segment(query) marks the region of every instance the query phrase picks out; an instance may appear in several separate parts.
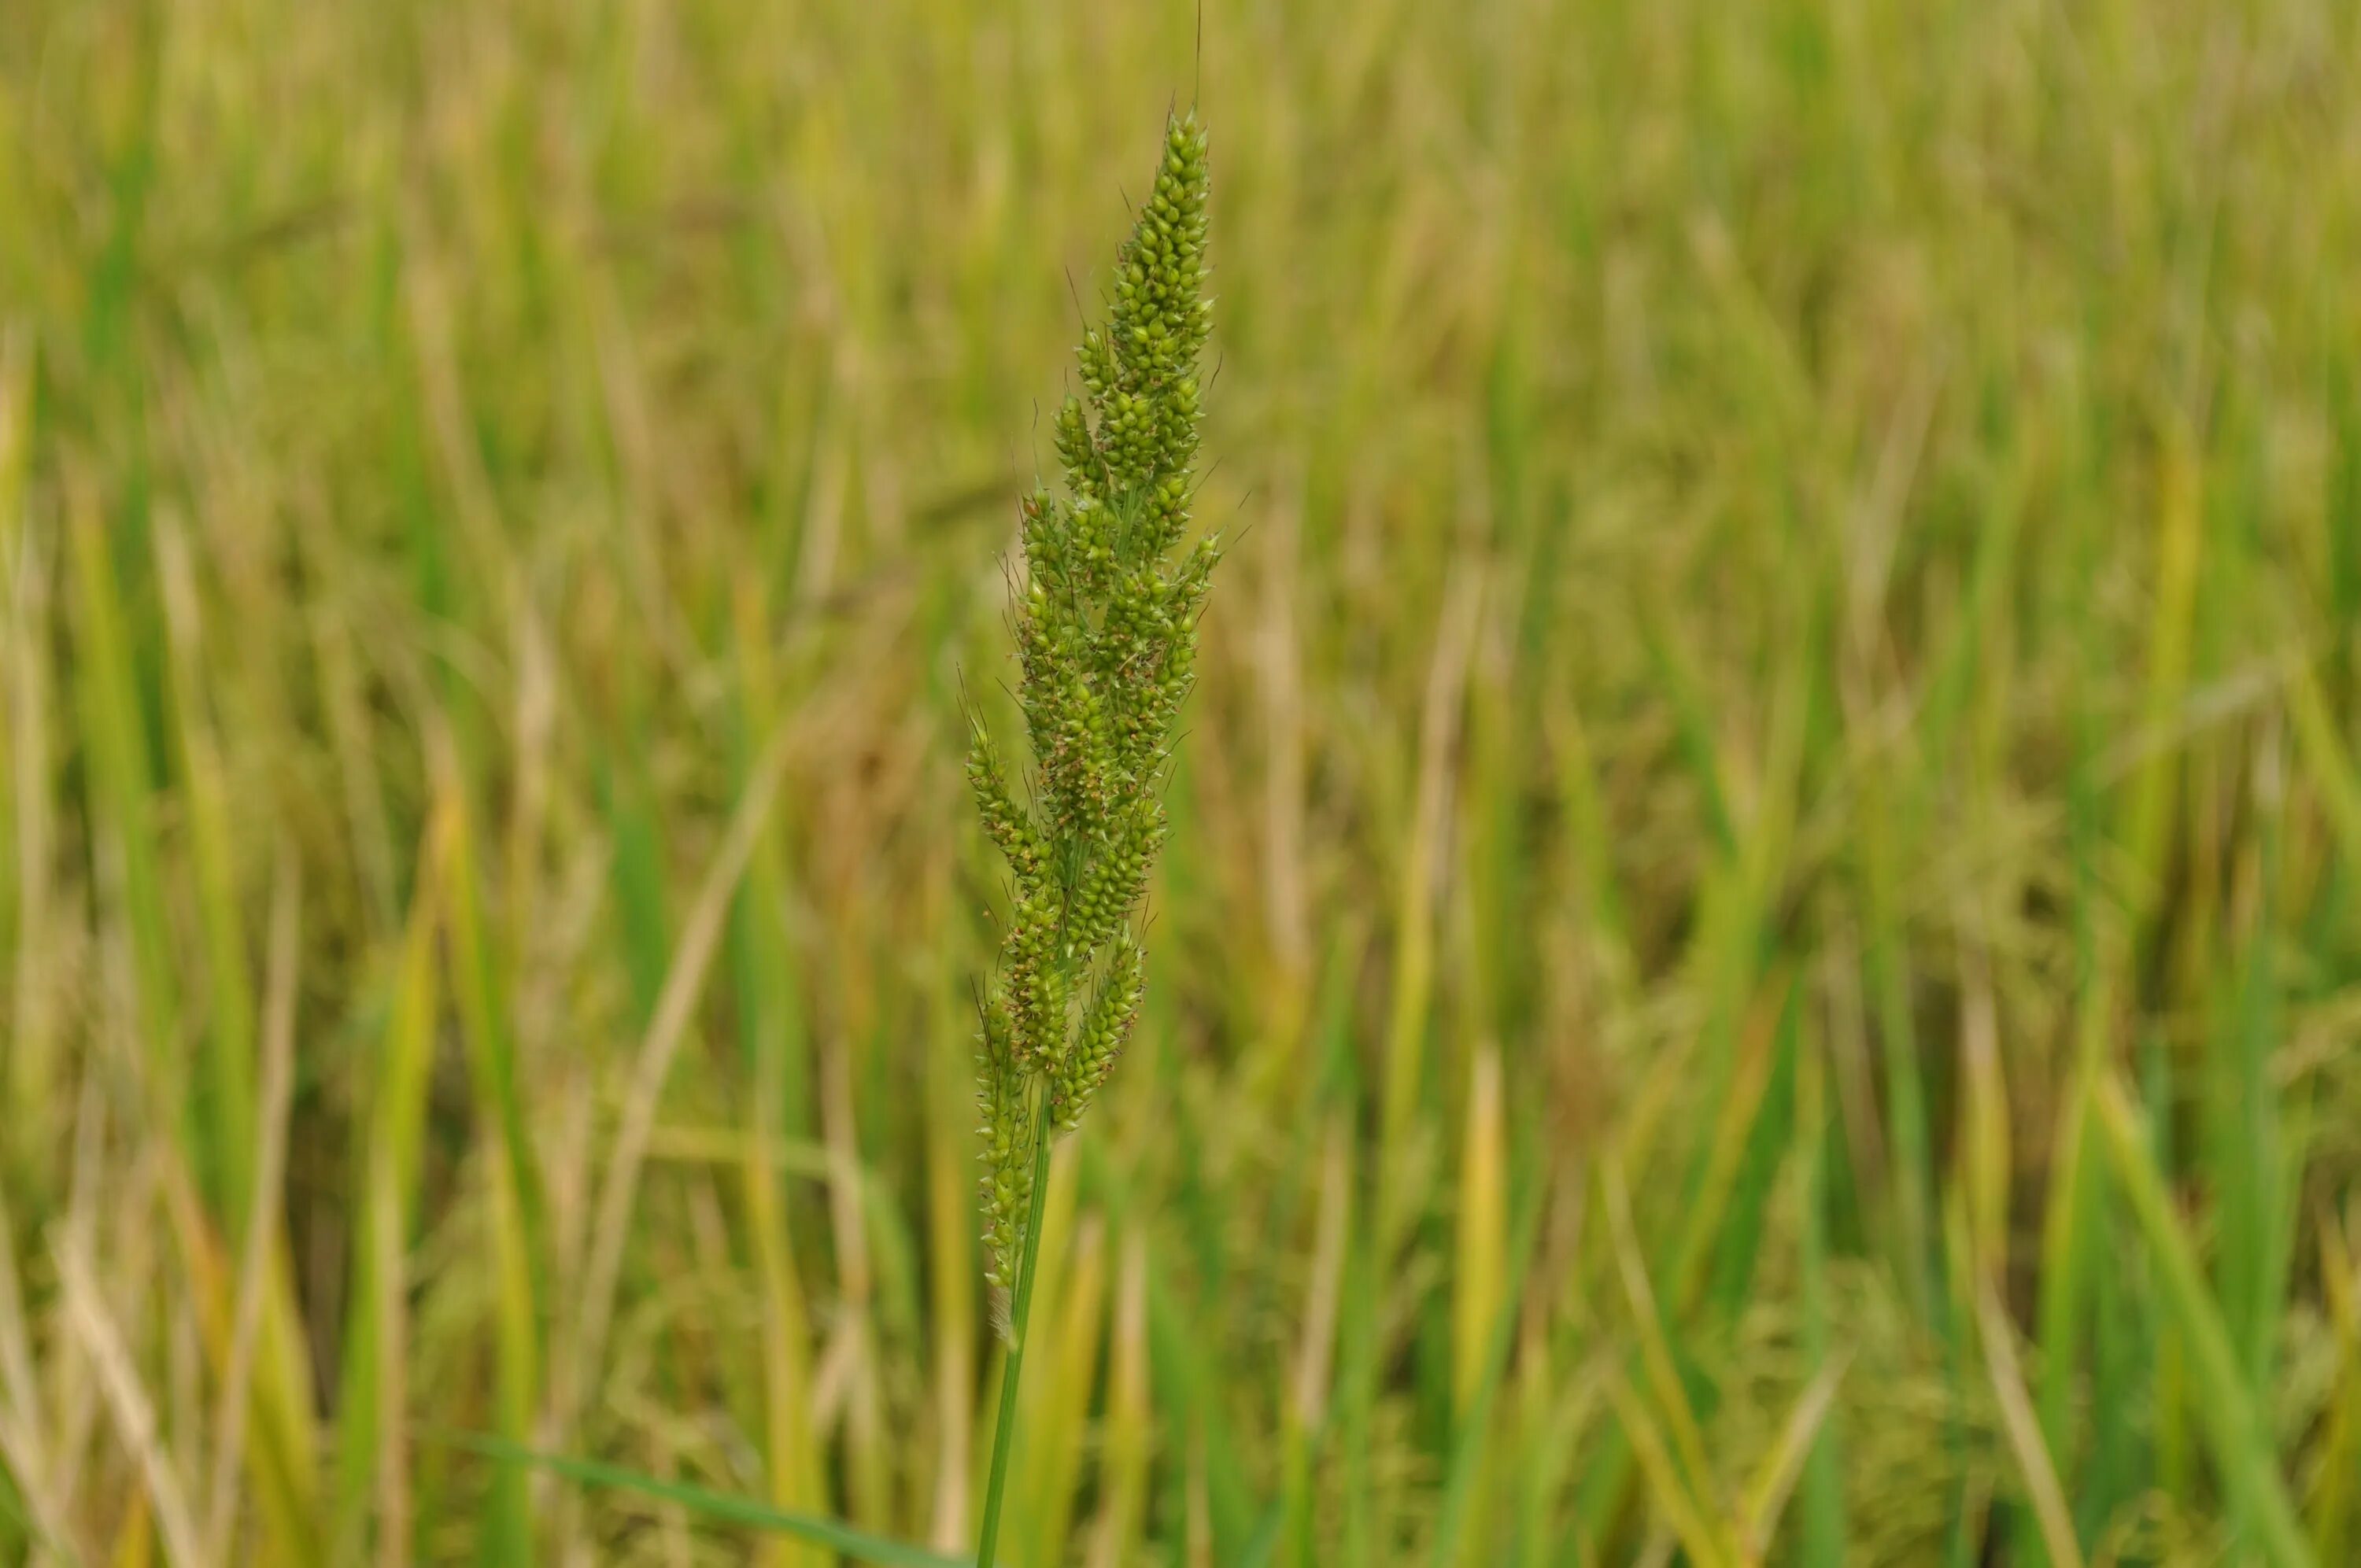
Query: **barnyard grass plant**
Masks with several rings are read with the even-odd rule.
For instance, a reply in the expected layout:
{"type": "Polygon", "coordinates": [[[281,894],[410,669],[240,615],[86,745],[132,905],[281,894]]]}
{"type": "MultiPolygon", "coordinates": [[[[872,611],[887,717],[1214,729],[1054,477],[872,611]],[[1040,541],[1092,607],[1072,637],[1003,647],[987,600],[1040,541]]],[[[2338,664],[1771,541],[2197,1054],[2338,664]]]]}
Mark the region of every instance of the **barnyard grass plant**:
{"type": "Polygon", "coordinates": [[[1038,487],[1020,502],[1022,572],[1012,575],[1012,620],[1021,675],[1017,695],[1031,758],[1021,790],[981,716],[974,714],[967,773],[987,833],[1008,861],[1012,903],[995,973],[981,1003],[979,1091],[983,1145],[981,1209],[988,1267],[1007,1354],[978,1563],[992,1564],[1030,1305],[1052,1131],[1075,1129],[1120,1053],[1140,1010],[1144,956],[1133,924],[1168,824],[1160,790],[1172,752],[1174,723],[1193,680],[1199,620],[1221,544],[1212,534],[1184,551],[1202,411],[1198,363],[1209,332],[1212,303],[1204,295],[1209,190],[1206,135],[1193,113],[1168,117],[1159,170],[1117,257],[1106,324],[1085,328],[1078,352],[1081,393],[1067,396],[1054,421],[1065,494],[1038,487]]]}

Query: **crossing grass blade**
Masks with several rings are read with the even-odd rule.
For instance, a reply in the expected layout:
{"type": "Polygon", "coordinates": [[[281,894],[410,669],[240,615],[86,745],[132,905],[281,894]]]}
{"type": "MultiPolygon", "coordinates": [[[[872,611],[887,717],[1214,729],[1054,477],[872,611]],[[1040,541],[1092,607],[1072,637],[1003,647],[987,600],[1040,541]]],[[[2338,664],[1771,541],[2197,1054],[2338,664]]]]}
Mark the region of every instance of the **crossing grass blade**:
{"type": "Polygon", "coordinates": [[[1719,1523],[1708,1506],[1696,1496],[1656,1418],[1630,1381],[1619,1372],[1609,1385],[1610,1398],[1619,1420],[1629,1438],[1658,1512],[1697,1568],[1729,1568],[1730,1560],[1719,1534],[1719,1523]]]}
{"type": "Polygon", "coordinates": [[[545,1453],[485,1435],[430,1431],[423,1435],[474,1453],[495,1463],[540,1468],[586,1486],[622,1492],[676,1506],[690,1516],[711,1522],[788,1536],[875,1568],[959,1568],[971,1560],[872,1535],[824,1518],[785,1510],[755,1500],[653,1476],[618,1465],[545,1453]]]}
{"type": "Polygon", "coordinates": [[[1735,1529],[1740,1562],[1754,1563],[1766,1562],[1779,1522],[1798,1481],[1817,1448],[1822,1428],[1832,1409],[1849,1363],[1841,1357],[1823,1365],[1799,1396],[1770,1450],[1763,1455],[1740,1499],[1735,1529]]]}
{"type": "Polygon", "coordinates": [[[2044,1550],[2056,1568],[2080,1568],[2084,1561],[2075,1524],[2024,1380],[2012,1340],[2014,1330],[1988,1284],[1978,1300],[1982,1350],[2001,1408],[2007,1434],[2032,1503],[2044,1550]]]}

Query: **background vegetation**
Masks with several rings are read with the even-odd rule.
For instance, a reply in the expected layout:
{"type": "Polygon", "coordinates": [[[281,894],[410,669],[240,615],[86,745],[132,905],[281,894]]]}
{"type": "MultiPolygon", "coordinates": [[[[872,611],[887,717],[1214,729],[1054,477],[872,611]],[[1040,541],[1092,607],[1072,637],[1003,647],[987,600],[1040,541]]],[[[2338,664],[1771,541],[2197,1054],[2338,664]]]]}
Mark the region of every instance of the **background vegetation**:
{"type": "Polygon", "coordinates": [[[1053,461],[1042,416],[1170,102],[1196,96],[1213,132],[1218,310],[1203,520],[1231,528],[1156,886],[1147,1015],[1087,1129],[1060,1149],[1004,1560],[1025,1563],[2354,1562],[2361,1530],[2361,22],[2336,3],[1222,0],[1189,6],[941,0],[402,4],[15,0],[0,10],[0,1559],[126,1563],[744,1562],[757,1538],[693,1502],[575,1486],[445,1442],[464,1428],[959,1549],[970,1539],[996,1368],[972,1212],[972,995],[1003,894],[963,794],[960,687],[1001,702],[1014,496],[1053,461]]]}

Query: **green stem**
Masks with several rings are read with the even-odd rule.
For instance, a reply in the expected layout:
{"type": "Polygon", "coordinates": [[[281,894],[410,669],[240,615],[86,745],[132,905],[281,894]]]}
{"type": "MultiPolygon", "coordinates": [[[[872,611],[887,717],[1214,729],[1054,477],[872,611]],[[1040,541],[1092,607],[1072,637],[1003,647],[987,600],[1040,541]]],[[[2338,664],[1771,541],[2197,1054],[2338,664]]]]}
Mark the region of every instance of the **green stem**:
{"type": "Polygon", "coordinates": [[[1034,1168],[1011,1325],[1011,1342],[1005,1368],[995,1430],[994,1450],[975,1568],[993,1568],[1006,1474],[1015,1432],[1016,1402],[1026,1343],[1046,1196],[1051,1125],[1049,1087],[1042,1085],[1035,1129],[1034,1168]]]}

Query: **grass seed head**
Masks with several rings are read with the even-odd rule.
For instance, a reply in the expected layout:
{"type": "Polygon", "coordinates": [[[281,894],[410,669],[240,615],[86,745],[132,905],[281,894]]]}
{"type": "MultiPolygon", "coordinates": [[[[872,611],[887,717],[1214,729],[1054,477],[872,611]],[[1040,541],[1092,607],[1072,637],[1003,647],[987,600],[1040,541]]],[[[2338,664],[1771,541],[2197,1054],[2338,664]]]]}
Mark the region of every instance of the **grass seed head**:
{"type": "Polygon", "coordinates": [[[1158,171],[1116,258],[1105,324],[1086,328],[1077,352],[1082,394],[1066,399],[1053,422],[1064,494],[1039,487],[1019,502],[1024,577],[1012,593],[1021,708],[1031,756],[1029,800],[1021,800],[983,724],[975,724],[967,773],[986,832],[1008,861],[1014,891],[994,985],[983,1006],[979,1069],[985,1167],[982,1188],[989,1280],[1001,1290],[1013,1289],[1033,1179],[1035,1111],[1045,1095],[1056,1124],[1071,1130],[1118,1057],[1140,1007],[1145,959],[1130,927],[1169,827],[1159,794],[1174,724],[1193,680],[1198,619],[1221,548],[1212,537],[1171,559],[1188,527],[1202,409],[1197,365],[1211,326],[1211,302],[1203,296],[1209,187],[1206,137],[1193,112],[1169,119],[1158,171]]]}

